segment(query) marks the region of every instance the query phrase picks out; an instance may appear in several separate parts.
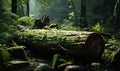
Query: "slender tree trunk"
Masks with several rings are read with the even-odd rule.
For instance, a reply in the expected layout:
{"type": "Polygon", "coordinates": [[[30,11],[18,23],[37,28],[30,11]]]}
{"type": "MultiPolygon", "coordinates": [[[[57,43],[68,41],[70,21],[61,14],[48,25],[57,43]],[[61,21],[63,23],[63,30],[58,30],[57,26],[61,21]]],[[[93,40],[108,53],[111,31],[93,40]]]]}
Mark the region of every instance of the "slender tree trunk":
{"type": "Polygon", "coordinates": [[[25,16],[24,11],[24,4],[21,4],[21,17],[25,16]]]}
{"type": "Polygon", "coordinates": [[[29,10],[30,12],[29,5],[29,0],[27,0],[27,4],[26,2],[27,8],[26,10],[27,16],[29,16],[29,10]]]}
{"type": "Polygon", "coordinates": [[[12,0],[12,13],[15,13],[16,15],[17,11],[17,0],[12,0]]]}
{"type": "Polygon", "coordinates": [[[0,0],[0,16],[4,11],[3,4],[3,0],[0,0]]]}
{"type": "Polygon", "coordinates": [[[81,25],[79,26],[83,27],[87,27],[88,26],[86,18],[86,0],[82,0],[81,3],[81,10],[80,21],[81,25]]]}
{"type": "Polygon", "coordinates": [[[20,18],[21,16],[21,5],[18,5],[18,7],[17,16],[18,14],[20,18]]]}
{"type": "Polygon", "coordinates": [[[114,24],[115,30],[120,30],[120,0],[117,0],[114,8],[113,18],[114,20],[114,24]]]}

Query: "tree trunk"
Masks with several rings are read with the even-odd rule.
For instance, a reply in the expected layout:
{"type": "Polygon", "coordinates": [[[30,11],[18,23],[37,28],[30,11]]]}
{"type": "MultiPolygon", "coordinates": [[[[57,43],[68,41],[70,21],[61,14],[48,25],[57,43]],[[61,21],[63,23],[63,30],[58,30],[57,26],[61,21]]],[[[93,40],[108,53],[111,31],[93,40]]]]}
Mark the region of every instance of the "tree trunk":
{"type": "Polygon", "coordinates": [[[81,10],[80,21],[81,25],[80,23],[80,27],[85,28],[83,27],[88,27],[87,21],[86,18],[86,0],[81,0],[81,10]]]}
{"type": "Polygon", "coordinates": [[[0,15],[5,11],[3,5],[3,0],[0,0],[0,15]]]}
{"type": "Polygon", "coordinates": [[[26,2],[27,7],[26,11],[26,15],[29,16],[29,10],[30,12],[29,7],[29,0],[27,0],[27,4],[26,2]]]}
{"type": "Polygon", "coordinates": [[[24,32],[20,32],[16,33],[13,39],[19,44],[21,44],[27,46],[29,49],[34,50],[39,52],[43,52],[43,53],[48,55],[49,54],[61,53],[61,54],[67,51],[68,52],[73,55],[78,57],[81,56],[85,58],[96,58],[101,57],[102,53],[103,53],[104,47],[105,46],[104,43],[103,39],[99,33],[90,32],[82,31],[73,31],[57,30],[52,30],[54,29],[48,30],[42,30],[38,29],[40,30],[29,30],[24,32]]]}
{"type": "Polygon", "coordinates": [[[115,30],[118,30],[119,32],[120,28],[120,0],[117,0],[115,5],[114,10],[113,16],[114,22],[115,30]]]}
{"type": "Polygon", "coordinates": [[[15,13],[16,15],[17,11],[17,0],[12,0],[12,13],[15,13]]]}

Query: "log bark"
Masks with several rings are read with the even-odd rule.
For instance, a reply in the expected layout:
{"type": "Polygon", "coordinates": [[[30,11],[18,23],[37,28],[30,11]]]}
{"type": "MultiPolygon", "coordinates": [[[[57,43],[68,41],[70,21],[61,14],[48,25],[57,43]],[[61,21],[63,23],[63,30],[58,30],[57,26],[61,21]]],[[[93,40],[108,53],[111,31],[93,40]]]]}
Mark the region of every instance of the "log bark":
{"type": "Polygon", "coordinates": [[[48,54],[49,54],[53,53],[51,54],[59,53],[68,52],[74,55],[75,56],[82,56],[86,58],[94,58],[101,57],[102,54],[104,50],[105,45],[103,39],[99,33],[90,32],[82,31],[70,31],[60,30],[52,29],[48,30],[40,29],[38,30],[30,30],[22,32],[17,32],[14,34],[14,38],[13,38],[15,42],[18,42],[16,43],[21,44],[27,46],[27,48],[32,49],[30,50],[35,50],[39,52],[44,52],[48,54]]]}

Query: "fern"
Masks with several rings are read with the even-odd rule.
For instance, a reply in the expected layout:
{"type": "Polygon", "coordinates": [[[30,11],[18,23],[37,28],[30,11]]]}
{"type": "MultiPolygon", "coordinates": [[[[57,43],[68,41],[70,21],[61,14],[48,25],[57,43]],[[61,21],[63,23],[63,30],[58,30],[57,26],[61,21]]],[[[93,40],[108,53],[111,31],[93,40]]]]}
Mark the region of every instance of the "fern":
{"type": "Polygon", "coordinates": [[[96,32],[104,32],[104,28],[99,24],[101,23],[97,23],[96,25],[92,27],[92,30],[96,32]]]}
{"type": "Polygon", "coordinates": [[[10,59],[10,55],[7,50],[0,46],[0,63],[2,63],[8,61],[10,59]]]}

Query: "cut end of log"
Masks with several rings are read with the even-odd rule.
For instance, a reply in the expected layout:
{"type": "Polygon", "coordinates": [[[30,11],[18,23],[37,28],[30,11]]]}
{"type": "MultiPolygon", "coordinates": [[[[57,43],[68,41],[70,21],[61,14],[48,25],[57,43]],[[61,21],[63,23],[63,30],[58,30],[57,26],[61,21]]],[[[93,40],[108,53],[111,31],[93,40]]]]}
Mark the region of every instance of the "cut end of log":
{"type": "MultiPolygon", "coordinates": [[[[99,58],[101,57],[105,47],[105,45],[104,41],[102,37],[99,33],[93,33],[89,35],[86,41],[85,46],[86,51],[85,55],[89,56],[87,57],[99,58]]],[[[91,58],[91,59],[92,59],[93,58],[91,58]]]]}

